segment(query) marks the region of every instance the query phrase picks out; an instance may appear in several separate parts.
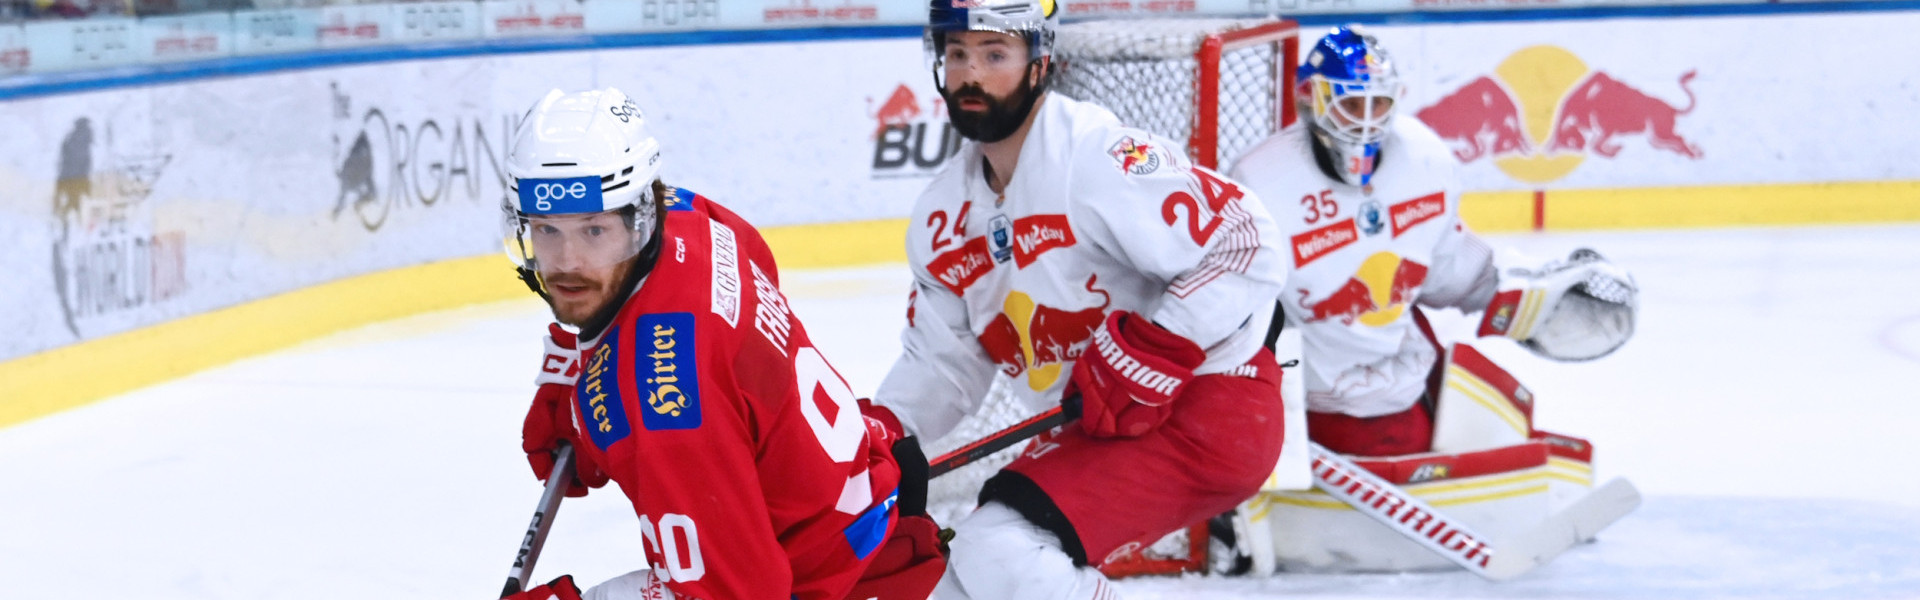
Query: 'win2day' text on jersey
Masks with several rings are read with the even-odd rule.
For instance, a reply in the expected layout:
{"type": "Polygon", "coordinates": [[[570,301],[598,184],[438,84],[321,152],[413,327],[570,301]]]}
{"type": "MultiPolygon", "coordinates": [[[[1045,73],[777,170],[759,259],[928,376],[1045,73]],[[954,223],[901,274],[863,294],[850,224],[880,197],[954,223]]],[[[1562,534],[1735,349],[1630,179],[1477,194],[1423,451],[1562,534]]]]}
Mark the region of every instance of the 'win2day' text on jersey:
{"type": "Polygon", "coordinates": [[[1014,398],[1033,412],[1055,405],[1078,357],[1108,311],[1133,310],[1208,351],[1198,374],[1220,373],[1244,364],[1257,351],[1269,325],[1272,305],[1285,271],[1278,234],[1263,205],[1247,189],[1219,174],[1193,165],[1178,145],[1141,130],[1125,127],[1106,109],[1050,93],[1040,105],[1004,194],[995,194],[987,183],[980,146],[967,142],[916,202],[906,244],[916,280],[901,355],[876,394],[876,401],[891,407],[909,428],[931,440],[945,433],[980,405],[996,370],[1012,378],[1014,398]]]}

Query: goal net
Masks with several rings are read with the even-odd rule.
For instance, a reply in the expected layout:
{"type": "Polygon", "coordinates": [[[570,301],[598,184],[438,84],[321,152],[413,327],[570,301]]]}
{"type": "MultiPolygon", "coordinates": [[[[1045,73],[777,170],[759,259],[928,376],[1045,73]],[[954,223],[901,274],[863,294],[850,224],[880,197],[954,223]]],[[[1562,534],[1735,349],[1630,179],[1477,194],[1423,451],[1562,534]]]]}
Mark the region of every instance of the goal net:
{"type": "Polygon", "coordinates": [[[1145,19],[1082,22],[1060,27],[1054,54],[1059,67],[1053,78],[1053,89],[1073,98],[1106,106],[1125,124],[1159,134],[1185,144],[1192,160],[1222,172],[1231,168],[1234,158],[1295,119],[1293,102],[1277,101],[1292,85],[1293,65],[1297,64],[1298,24],[1284,20],[1145,19]]]}

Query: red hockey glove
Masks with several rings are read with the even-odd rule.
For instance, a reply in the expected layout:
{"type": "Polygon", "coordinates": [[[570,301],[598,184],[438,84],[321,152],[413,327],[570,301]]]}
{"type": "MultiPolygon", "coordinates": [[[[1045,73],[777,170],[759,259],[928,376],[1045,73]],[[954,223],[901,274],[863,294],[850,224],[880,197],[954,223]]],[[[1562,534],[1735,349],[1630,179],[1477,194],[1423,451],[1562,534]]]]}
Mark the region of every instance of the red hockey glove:
{"type": "Polygon", "coordinates": [[[523,425],[523,447],[535,476],[544,481],[551,473],[559,441],[565,441],[575,446],[575,478],[565,494],[570,497],[586,496],[589,489],[604,486],[608,479],[595,462],[577,449],[583,445],[574,425],[573,406],[574,383],[581,369],[574,335],[556,324],[549,327],[550,335],[547,339],[547,352],[536,380],[539,387],[523,425]]]}
{"type": "Polygon", "coordinates": [[[545,584],[507,596],[501,600],[581,600],[581,593],[575,585],[570,575],[564,575],[545,584]]]}
{"type": "Polygon", "coordinates": [[[866,570],[847,596],[848,600],[920,600],[929,597],[945,570],[947,553],[946,546],[939,538],[939,528],[930,518],[923,516],[901,516],[893,532],[873,557],[866,570]]]}
{"type": "Polygon", "coordinates": [[[1169,416],[1172,402],[1194,375],[1193,370],[1205,360],[1205,352],[1191,341],[1158,326],[1137,314],[1114,310],[1094,333],[1088,348],[1075,364],[1065,396],[1081,395],[1082,415],[1078,422],[1085,432],[1096,438],[1138,436],[1153,430],[1169,416]]]}

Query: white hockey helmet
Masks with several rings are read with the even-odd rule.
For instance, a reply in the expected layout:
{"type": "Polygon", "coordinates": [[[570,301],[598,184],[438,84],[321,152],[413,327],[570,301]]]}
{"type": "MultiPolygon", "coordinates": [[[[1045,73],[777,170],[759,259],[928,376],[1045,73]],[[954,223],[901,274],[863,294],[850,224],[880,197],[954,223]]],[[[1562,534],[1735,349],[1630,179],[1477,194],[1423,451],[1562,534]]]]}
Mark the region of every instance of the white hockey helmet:
{"type": "Polygon", "coordinates": [[[1057,0],[931,0],[928,24],[923,41],[930,67],[938,74],[943,60],[947,33],[962,31],[992,31],[1020,37],[1027,42],[1030,62],[1051,56],[1059,21],[1057,0]]]}
{"type": "Polygon", "coordinates": [[[529,111],[515,131],[506,169],[513,183],[502,207],[502,233],[508,255],[527,277],[548,269],[574,267],[603,268],[635,256],[646,246],[659,218],[654,190],[661,168],[660,144],[647,130],[645,118],[635,102],[623,92],[610,88],[572,93],[552,90],[529,111]],[[611,213],[624,231],[608,231],[606,215],[611,213]]]}

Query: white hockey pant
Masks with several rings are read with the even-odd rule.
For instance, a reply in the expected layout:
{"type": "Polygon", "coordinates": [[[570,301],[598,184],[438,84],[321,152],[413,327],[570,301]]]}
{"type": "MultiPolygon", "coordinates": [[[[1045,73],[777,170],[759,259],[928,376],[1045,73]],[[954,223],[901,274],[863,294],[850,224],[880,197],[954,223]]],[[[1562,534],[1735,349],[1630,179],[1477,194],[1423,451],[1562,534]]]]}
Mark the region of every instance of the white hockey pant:
{"type": "Polygon", "coordinates": [[[641,569],[610,579],[582,592],[582,600],[674,600],[677,596],[665,587],[663,582],[656,578],[650,569],[641,569]]]}
{"type": "Polygon", "coordinates": [[[1112,583],[1094,567],[1074,567],[1056,535],[1033,524],[1012,509],[996,502],[990,502],[956,523],[947,569],[933,595],[933,600],[1118,600],[1120,596],[1112,583]]]}

